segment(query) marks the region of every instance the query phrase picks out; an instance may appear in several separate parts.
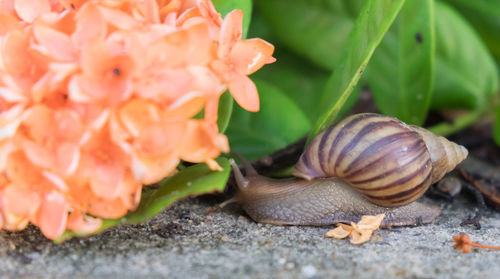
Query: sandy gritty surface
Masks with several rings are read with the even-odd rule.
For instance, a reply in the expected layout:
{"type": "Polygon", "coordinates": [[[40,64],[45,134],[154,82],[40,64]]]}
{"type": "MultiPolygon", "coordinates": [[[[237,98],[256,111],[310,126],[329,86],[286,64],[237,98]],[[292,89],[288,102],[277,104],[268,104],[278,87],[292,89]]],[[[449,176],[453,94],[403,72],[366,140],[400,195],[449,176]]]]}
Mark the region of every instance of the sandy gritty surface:
{"type": "Polygon", "coordinates": [[[0,278],[218,278],[389,278],[500,278],[500,251],[478,249],[466,255],[452,249],[450,241],[453,235],[464,232],[470,235],[472,239],[482,243],[500,245],[500,212],[488,211],[482,222],[483,227],[480,231],[472,227],[460,227],[459,223],[474,210],[474,202],[461,197],[443,208],[443,213],[434,224],[418,227],[395,228],[377,231],[371,241],[361,246],[353,246],[347,241],[324,238],[327,227],[286,227],[258,224],[247,218],[236,203],[218,210],[207,216],[207,211],[219,201],[211,197],[181,201],[146,224],[134,226],[123,226],[83,240],[74,239],[58,246],[43,238],[37,229],[32,227],[22,232],[0,232],[0,278]]]}

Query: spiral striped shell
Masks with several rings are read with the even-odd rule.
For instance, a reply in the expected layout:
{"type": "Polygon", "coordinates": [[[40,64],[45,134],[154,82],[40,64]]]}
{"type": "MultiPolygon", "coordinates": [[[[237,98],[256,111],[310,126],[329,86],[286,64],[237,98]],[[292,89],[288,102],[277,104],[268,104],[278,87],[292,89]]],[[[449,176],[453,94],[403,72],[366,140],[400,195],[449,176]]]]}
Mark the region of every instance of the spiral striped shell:
{"type": "Polygon", "coordinates": [[[351,185],[373,203],[383,206],[392,207],[407,204],[419,198],[432,183],[436,182],[465,158],[468,153],[464,147],[451,142],[422,128],[408,125],[394,118],[370,113],[352,115],[324,131],[316,137],[306,149],[295,166],[294,175],[308,180],[320,178],[335,177],[340,178],[351,185]]]}

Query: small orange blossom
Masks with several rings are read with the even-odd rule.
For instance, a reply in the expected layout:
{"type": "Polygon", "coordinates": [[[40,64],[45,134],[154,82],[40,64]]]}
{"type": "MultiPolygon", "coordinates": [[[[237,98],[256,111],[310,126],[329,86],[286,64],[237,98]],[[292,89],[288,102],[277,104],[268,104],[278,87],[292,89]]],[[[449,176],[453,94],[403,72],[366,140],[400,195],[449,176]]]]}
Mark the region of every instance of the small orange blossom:
{"type": "Polygon", "coordinates": [[[453,237],[453,241],[454,239],[455,243],[453,246],[454,249],[460,249],[462,253],[467,253],[471,252],[473,246],[474,247],[492,249],[496,250],[500,250],[500,246],[495,246],[485,245],[477,243],[472,242],[467,234],[462,234],[454,236],[453,237]]]}

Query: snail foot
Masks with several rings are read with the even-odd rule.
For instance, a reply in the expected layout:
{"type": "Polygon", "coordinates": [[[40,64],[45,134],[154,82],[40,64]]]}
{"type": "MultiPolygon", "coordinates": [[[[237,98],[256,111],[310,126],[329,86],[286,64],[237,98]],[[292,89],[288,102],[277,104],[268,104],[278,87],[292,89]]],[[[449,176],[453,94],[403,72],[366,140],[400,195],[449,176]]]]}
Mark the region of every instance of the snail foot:
{"type": "Polygon", "coordinates": [[[440,207],[423,204],[418,202],[416,202],[400,207],[391,209],[385,213],[386,215],[380,227],[385,228],[399,226],[418,226],[431,223],[438,217],[441,211],[440,207]]]}

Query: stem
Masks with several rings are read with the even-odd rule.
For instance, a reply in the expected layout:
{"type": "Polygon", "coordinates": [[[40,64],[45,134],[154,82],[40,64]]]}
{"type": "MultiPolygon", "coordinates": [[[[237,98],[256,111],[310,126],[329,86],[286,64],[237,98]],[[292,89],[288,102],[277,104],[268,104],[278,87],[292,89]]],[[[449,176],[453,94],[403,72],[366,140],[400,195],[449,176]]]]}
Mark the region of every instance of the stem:
{"type": "Polygon", "coordinates": [[[452,122],[454,123],[441,123],[428,128],[428,130],[432,132],[437,135],[443,136],[447,136],[457,132],[477,122],[486,112],[486,110],[475,110],[477,111],[472,111],[464,115],[459,117],[452,122]]]}
{"type": "Polygon", "coordinates": [[[500,250],[500,247],[498,246],[485,245],[477,243],[472,242],[470,245],[473,247],[486,248],[491,249],[500,250]]]}

